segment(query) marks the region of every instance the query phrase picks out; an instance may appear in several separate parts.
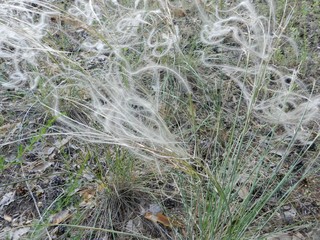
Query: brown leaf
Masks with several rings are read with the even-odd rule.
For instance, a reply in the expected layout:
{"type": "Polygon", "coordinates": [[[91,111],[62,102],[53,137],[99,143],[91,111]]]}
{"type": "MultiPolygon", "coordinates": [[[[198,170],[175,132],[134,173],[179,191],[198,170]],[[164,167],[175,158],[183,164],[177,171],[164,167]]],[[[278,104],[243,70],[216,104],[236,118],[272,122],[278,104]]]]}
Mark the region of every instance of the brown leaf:
{"type": "Polygon", "coordinates": [[[34,163],[30,171],[37,172],[43,172],[54,163],[51,162],[39,161],[35,163],[34,163]]]}
{"type": "Polygon", "coordinates": [[[147,219],[155,223],[159,223],[167,227],[183,227],[183,224],[176,220],[169,218],[161,213],[158,213],[155,215],[150,212],[148,212],[143,216],[147,219]]]}
{"type": "Polygon", "coordinates": [[[80,196],[84,199],[83,200],[87,201],[94,197],[95,193],[95,190],[92,188],[85,188],[87,189],[83,189],[79,191],[80,196]]]}
{"type": "Polygon", "coordinates": [[[10,129],[14,127],[15,124],[7,123],[7,124],[0,126],[0,133],[4,133],[9,131],[10,129]]]}
{"type": "Polygon", "coordinates": [[[243,200],[249,195],[249,190],[247,186],[245,185],[241,186],[241,187],[238,192],[239,197],[243,200]]]}
{"type": "Polygon", "coordinates": [[[186,15],[186,11],[184,9],[180,8],[173,8],[172,10],[173,16],[178,18],[185,17],[186,15]]]}
{"type": "Polygon", "coordinates": [[[53,224],[60,224],[60,223],[65,221],[71,217],[71,214],[69,210],[65,210],[63,211],[62,211],[56,214],[51,217],[51,221],[49,221],[53,224]]]}
{"type": "Polygon", "coordinates": [[[79,191],[79,195],[80,195],[82,199],[82,203],[81,201],[80,206],[86,206],[91,205],[93,204],[93,200],[96,193],[96,190],[92,187],[88,187],[90,188],[86,188],[79,191]]]}
{"type": "Polygon", "coordinates": [[[266,238],[268,240],[299,240],[306,239],[301,234],[291,233],[286,233],[278,232],[280,233],[272,234],[273,235],[266,238]]]}

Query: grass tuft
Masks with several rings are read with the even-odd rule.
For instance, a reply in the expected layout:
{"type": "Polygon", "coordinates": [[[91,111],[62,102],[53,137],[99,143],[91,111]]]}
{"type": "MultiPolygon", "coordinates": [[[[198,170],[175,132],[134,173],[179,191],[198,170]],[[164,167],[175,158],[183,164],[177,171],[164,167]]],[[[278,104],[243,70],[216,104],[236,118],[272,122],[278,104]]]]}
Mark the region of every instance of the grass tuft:
{"type": "MultiPolygon", "coordinates": [[[[307,202],[316,199],[315,188],[311,183],[308,188],[313,193],[308,195],[300,186],[318,176],[320,100],[318,81],[310,81],[305,70],[308,52],[306,36],[299,37],[296,18],[300,3],[305,7],[303,13],[306,17],[306,3],[283,1],[259,3],[247,0],[235,1],[169,1],[165,0],[145,1],[104,1],[76,0],[65,3],[58,1],[12,1],[0,2],[0,82],[7,110],[14,103],[20,106],[24,115],[22,124],[34,123],[32,108],[55,120],[42,127],[35,127],[31,124],[28,130],[19,134],[13,124],[21,116],[7,120],[1,112],[0,135],[3,129],[11,132],[0,144],[1,148],[11,152],[17,142],[20,146],[13,158],[19,160],[12,192],[17,192],[15,184],[25,182],[28,194],[21,190],[21,199],[28,200],[37,215],[27,226],[29,232],[25,234],[35,239],[266,239],[276,234],[283,236],[288,233],[309,236],[319,213],[304,215],[300,197],[307,202]],[[46,161],[45,167],[34,170],[34,161],[46,161]],[[48,146],[55,146],[46,154],[38,154],[48,146]],[[49,199],[44,205],[40,197],[49,199]],[[43,178],[47,180],[42,185],[38,182],[43,178]],[[49,191],[39,190],[39,184],[49,191]],[[51,173],[44,176],[44,170],[51,173]]],[[[0,150],[0,171],[4,172],[5,183],[0,186],[8,187],[12,178],[8,154],[0,150]]],[[[0,205],[0,216],[5,207],[0,205]]],[[[11,206],[5,210],[15,212],[11,206]]]]}

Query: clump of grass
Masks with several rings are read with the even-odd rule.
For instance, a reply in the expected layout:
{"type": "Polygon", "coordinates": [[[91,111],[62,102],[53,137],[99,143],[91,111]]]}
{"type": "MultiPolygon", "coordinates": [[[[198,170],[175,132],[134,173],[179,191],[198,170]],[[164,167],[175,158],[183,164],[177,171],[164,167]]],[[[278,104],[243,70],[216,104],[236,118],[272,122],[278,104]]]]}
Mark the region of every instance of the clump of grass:
{"type": "Polygon", "coordinates": [[[148,189],[146,183],[155,176],[149,175],[147,170],[143,173],[139,172],[140,167],[138,167],[135,159],[123,151],[119,151],[119,149],[114,149],[107,155],[106,164],[97,162],[95,164],[97,169],[92,169],[95,175],[95,180],[90,183],[83,182],[82,186],[78,192],[81,198],[80,208],[70,222],[71,225],[79,226],[83,226],[83,231],[75,231],[71,226],[64,234],[64,238],[71,234],[80,238],[105,238],[105,237],[113,239],[124,236],[139,236],[141,228],[136,227],[131,230],[127,228],[128,222],[137,219],[140,223],[144,216],[141,214],[142,206],[146,206],[152,199],[152,194],[155,193],[154,189],[148,189]],[[108,231],[101,231],[103,229],[108,231]]]}
{"type": "MultiPolygon", "coordinates": [[[[175,232],[176,238],[223,239],[255,239],[268,234],[265,224],[274,221],[275,216],[301,181],[314,172],[317,154],[313,154],[297,180],[296,166],[308,153],[307,148],[293,161],[285,165],[296,144],[311,145],[319,138],[319,106],[320,96],[314,94],[299,76],[299,67],[284,70],[283,66],[273,66],[273,60],[283,43],[298,57],[298,49],[294,41],[284,34],[293,12],[284,4],[284,12],[279,18],[273,1],[269,1],[264,5],[255,5],[247,0],[242,1],[227,9],[218,4],[195,1],[190,10],[195,14],[191,17],[202,19],[202,28],[195,35],[190,46],[197,45],[196,52],[189,52],[173,13],[186,7],[179,1],[108,1],[104,3],[81,0],[76,0],[63,10],[50,3],[14,1],[2,5],[3,15],[10,15],[7,25],[2,28],[1,51],[5,64],[13,66],[6,71],[7,81],[2,83],[4,87],[18,89],[27,85],[35,94],[36,99],[60,121],[54,127],[62,134],[67,134],[87,143],[115,145],[128,150],[136,158],[135,162],[119,157],[113,162],[107,162],[106,174],[98,177],[103,186],[97,201],[103,204],[84,211],[78,225],[85,223],[88,227],[107,228],[123,231],[124,217],[137,210],[141,204],[140,195],[146,196],[145,179],[133,169],[134,164],[141,172],[152,168],[152,174],[174,178],[185,213],[185,231],[175,232]],[[280,147],[285,149],[279,160],[270,154],[280,147]],[[291,180],[292,186],[287,186],[291,180]]],[[[103,236],[102,232],[93,233],[91,228],[90,236],[103,236]]]]}
{"type": "Polygon", "coordinates": [[[248,114],[253,114],[271,124],[280,124],[285,128],[285,132],[282,137],[292,139],[292,131],[298,132],[296,138],[303,142],[307,142],[313,129],[307,130],[311,122],[318,118],[318,106],[319,96],[313,96],[312,91],[308,92],[305,85],[298,79],[299,67],[288,71],[292,73],[287,75],[271,64],[274,55],[284,42],[291,45],[296,58],[298,58],[298,50],[296,45],[293,40],[284,35],[284,30],[288,24],[292,15],[292,10],[284,8],[286,18],[283,14],[279,23],[277,20],[275,8],[273,1],[268,1],[268,11],[267,15],[259,15],[258,11],[253,4],[248,1],[241,1],[238,5],[227,10],[220,10],[216,7],[214,15],[207,18],[201,32],[201,41],[206,44],[219,48],[219,54],[202,51],[202,61],[205,66],[211,66],[219,68],[233,81],[236,83],[241,90],[248,107],[248,114]],[[298,131],[299,127],[303,127],[306,131],[298,131]]]}

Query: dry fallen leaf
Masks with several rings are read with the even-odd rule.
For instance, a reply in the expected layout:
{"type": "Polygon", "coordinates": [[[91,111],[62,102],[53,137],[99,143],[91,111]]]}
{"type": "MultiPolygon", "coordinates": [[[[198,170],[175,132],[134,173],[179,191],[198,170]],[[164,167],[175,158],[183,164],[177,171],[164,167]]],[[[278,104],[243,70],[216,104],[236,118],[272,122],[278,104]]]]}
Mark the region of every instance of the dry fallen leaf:
{"type": "Polygon", "coordinates": [[[184,9],[180,8],[173,8],[171,12],[173,13],[173,16],[178,18],[185,17],[186,15],[186,11],[184,9]]]}
{"type": "Polygon", "coordinates": [[[82,199],[82,203],[81,201],[80,206],[86,206],[91,205],[93,204],[93,200],[96,193],[96,190],[92,187],[88,187],[90,188],[86,188],[79,191],[79,195],[80,195],[82,199]]]}
{"type": "Polygon", "coordinates": [[[20,228],[17,230],[13,232],[11,239],[13,240],[17,240],[19,239],[30,230],[30,227],[23,227],[25,228],[20,228]]]}
{"type": "Polygon", "coordinates": [[[51,162],[39,161],[37,163],[36,161],[33,165],[32,163],[32,166],[30,170],[30,171],[37,172],[43,172],[54,163],[51,162]]]}
{"type": "Polygon", "coordinates": [[[51,221],[49,221],[53,224],[58,224],[65,221],[72,216],[71,215],[71,214],[69,210],[65,210],[63,211],[62,211],[56,214],[51,217],[51,221]]]}
{"type": "Polygon", "coordinates": [[[298,233],[284,233],[280,232],[275,234],[272,235],[272,236],[265,238],[268,240],[302,240],[306,238],[302,235],[298,233]]]}
{"type": "Polygon", "coordinates": [[[239,197],[243,200],[249,195],[249,190],[247,186],[245,185],[241,186],[241,187],[238,192],[239,197]]]}
{"type": "Polygon", "coordinates": [[[6,214],[5,213],[3,217],[4,219],[4,220],[8,222],[12,222],[12,217],[6,214]]]}
{"type": "Polygon", "coordinates": [[[92,188],[85,188],[87,189],[80,190],[79,193],[81,197],[82,197],[84,201],[87,201],[94,197],[95,193],[95,190],[92,188]]]}
{"type": "Polygon", "coordinates": [[[3,207],[8,205],[12,202],[14,201],[15,195],[15,191],[7,193],[2,197],[2,198],[0,202],[0,212],[3,208],[3,207]]]}
{"type": "Polygon", "coordinates": [[[167,217],[161,213],[153,214],[150,212],[148,212],[143,216],[147,219],[153,222],[158,224],[159,223],[167,227],[183,227],[183,224],[178,221],[167,217]]]}
{"type": "Polygon", "coordinates": [[[239,186],[238,193],[239,197],[243,200],[247,198],[250,192],[250,188],[251,188],[253,182],[250,175],[245,174],[240,174],[238,179],[237,182],[238,188],[239,186]]]}
{"type": "Polygon", "coordinates": [[[10,123],[6,123],[8,124],[5,124],[1,126],[0,127],[0,133],[7,133],[10,129],[14,127],[15,124],[10,123]]]}
{"type": "Polygon", "coordinates": [[[42,150],[42,154],[44,155],[48,155],[47,156],[52,154],[54,152],[55,148],[56,147],[44,147],[42,150]]]}
{"type": "Polygon", "coordinates": [[[158,214],[154,215],[150,212],[147,212],[144,217],[149,220],[155,223],[160,223],[164,225],[165,226],[170,227],[170,223],[168,218],[162,214],[160,213],[156,213],[158,214]]]}
{"type": "Polygon", "coordinates": [[[59,149],[65,145],[70,141],[72,137],[70,136],[69,136],[65,138],[60,141],[55,142],[55,147],[59,149]]]}

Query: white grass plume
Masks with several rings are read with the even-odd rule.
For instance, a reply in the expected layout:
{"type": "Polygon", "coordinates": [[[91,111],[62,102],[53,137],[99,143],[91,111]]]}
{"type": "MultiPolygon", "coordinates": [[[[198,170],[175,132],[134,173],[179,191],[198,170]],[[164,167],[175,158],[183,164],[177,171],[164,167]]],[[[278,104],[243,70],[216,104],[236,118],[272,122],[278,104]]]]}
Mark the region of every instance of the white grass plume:
{"type": "MultiPolygon", "coordinates": [[[[159,75],[162,71],[169,75],[181,86],[181,90],[188,94],[192,94],[188,81],[173,63],[169,63],[176,51],[181,51],[179,44],[181,39],[178,26],[173,24],[169,3],[165,1],[159,1],[154,4],[143,1],[137,1],[126,4],[115,1],[107,1],[106,5],[90,0],[76,0],[66,11],[56,9],[47,2],[33,1],[35,7],[26,1],[11,1],[1,5],[1,21],[8,23],[0,26],[1,38],[0,54],[11,67],[7,71],[7,81],[1,84],[6,87],[23,87],[27,82],[33,91],[38,83],[48,92],[43,104],[49,107],[60,119],[66,131],[72,132],[86,141],[101,142],[126,146],[143,155],[140,150],[152,152],[157,155],[176,155],[182,158],[189,157],[188,150],[180,147],[175,136],[171,134],[165,122],[159,113],[166,90],[159,75]],[[49,23],[51,15],[70,20],[70,28],[74,27],[78,33],[85,33],[86,37],[79,42],[78,50],[82,59],[74,59],[70,53],[59,50],[42,41],[52,29],[49,23]],[[27,69],[32,67],[41,71],[41,61],[59,70],[57,74],[37,74],[27,69]],[[84,120],[68,115],[68,107],[80,112],[84,111],[84,120]],[[100,65],[89,68],[90,62],[98,61],[103,59],[100,65]]],[[[199,7],[203,25],[199,38],[206,45],[220,48],[220,53],[216,54],[205,48],[200,50],[203,65],[218,68],[232,79],[240,88],[246,101],[249,111],[268,123],[284,125],[288,129],[299,129],[306,126],[311,122],[317,122],[319,103],[319,96],[307,96],[301,83],[297,91],[290,86],[300,81],[296,78],[289,87],[283,80],[285,75],[269,63],[280,41],[285,40],[297,52],[293,41],[282,34],[290,17],[282,19],[280,23],[276,22],[274,2],[268,0],[269,16],[261,16],[251,2],[246,0],[227,11],[216,10],[213,14],[207,14],[199,7]],[[285,101],[295,107],[295,111],[289,111],[279,108],[281,104],[285,106],[285,101]],[[272,74],[277,77],[273,81],[278,89],[274,89],[267,77],[272,74]],[[273,94],[262,94],[266,92],[273,94]]]]}
{"type": "Polygon", "coordinates": [[[76,0],[67,11],[53,11],[49,4],[38,1],[33,1],[33,5],[24,2],[13,1],[11,5],[5,5],[7,11],[3,15],[7,16],[14,12],[14,16],[10,17],[8,21],[10,27],[4,26],[1,42],[5,45],[15,43],[16,52],[10,54],[4,50],[0,53],[16,66],[9,79],[3,86],[25,87],[25,83],[29,83],[30,89],[34,90],[39,83],[39,88],[46,96],[39,100],[58,117],[61,132],[71,134],[85,141],[120,145],[129,148],[144,159],[149,159],[155,156],[160,157],[169,157],[188,158],[188,152],[180,147],[177,139],[171,134],[159,113],[163,88],[159,73],[163,72],[174,77],[184,91],[191,94],[190,87],[181,73],[172,67],[162,64],[156,64],[157,59],[169,54],[177,44],[179,40],[177,27],[173,28],[168,25],[163,25],[161,30],[157,29],[166,17],[166,12],[158,8],[146,10],[142,3],[136,2],[136,7],[122,5],[116,1],[107,4],[112,8],[106,8],[98,2],[80,0],[76,0]],[[54,50],[42,40],[46,37],[46,33],[53,30],[49,23],[52,15],[57,19],[62,18],[79,28],[78,32],[86,32],[87,36],[79,44],[78,48],[82,53],[84,65],[77,63],[75,59],[68,57],[69,53],[58,50],[54,50]],[[37,69],[41,68],[42,60],[56,70],[51,76],[49,71],[38,75],[34,72],[27,72],[25,67],[21,67],[21,63],[25,62],[37,69]],[[89,63],[102,58],[104,62],[102,66],[91,69],[86,69],[89,63]],[[132,61],[126,54],[127,50],[137,59],[132,61]],[[28,28],[21,31],[21,21],[28,28]],[[104,18],[109,20],[99,21],[104,18]],[[26,14],[29,18],[25,19],[26,14]]]}
{"type": "Polygon", "coordinates": [[[297,47],[293,40],[287,37],[283,33],[291,17],[292,11],[285,17],[283,16],[280,22],[276,21],[275,13],[276,9],[273,1],[267,1],[269,12],[269,16],[263,16],[259,14],[253,3],[246,0],[227,10],[220,10],[216,7],[215,15],[203,15],[204,23],[200,38],[203,43],[214,47],[220,49],[220,53],[212,53],[209,51],[201,51],[201,60],[205,66],[218,68],[232,79],[240,88],[248,106],[248,111],[269,124],[282,125],[286,130],[284,139],[295,137],[305,143],[310,135],[300,129],[310,126],[310,122],[318,122],[319,117],[319,96],[310,96],[297,76],[298,69],[294,69],[290,71],[283,72],[271,64],[271,60],[277,48],[285,43],[291,46],[292,52],[296,54],[294,57],[298,57],[298,52],[297,47]],[[286,75],[290,75],[291,83],[289,84],[285,83],[286,75]],[[288,103],[292,108],[290,109],[284,109],[288,103]],[[270,80],[271,74],[276,79],[270,80]]]}

